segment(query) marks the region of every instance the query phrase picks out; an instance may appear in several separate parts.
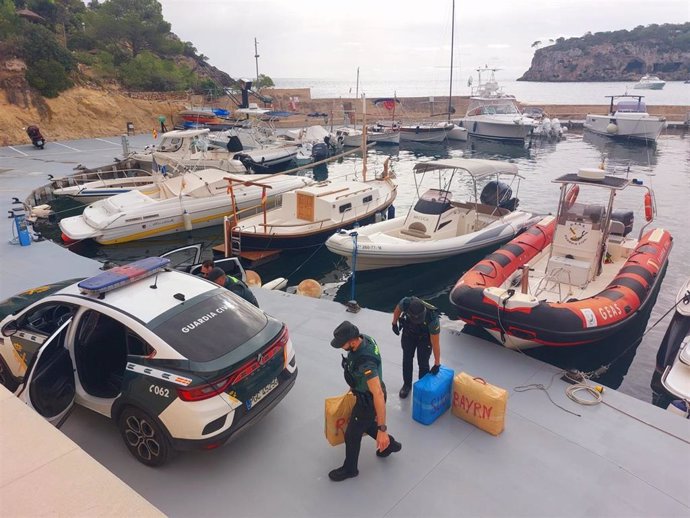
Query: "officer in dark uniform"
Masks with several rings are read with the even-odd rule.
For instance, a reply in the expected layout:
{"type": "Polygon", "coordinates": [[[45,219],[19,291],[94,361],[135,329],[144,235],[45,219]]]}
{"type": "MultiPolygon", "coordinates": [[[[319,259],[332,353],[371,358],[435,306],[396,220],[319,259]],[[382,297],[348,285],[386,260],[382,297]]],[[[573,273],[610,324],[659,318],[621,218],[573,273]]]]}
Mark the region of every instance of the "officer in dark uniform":
{"type": "Polygon", "coordinates": [[[392,453],[400,451],[403,446],[387,433],[386,420],[386,390],[382,378],[382,364],[378,346],[372,337],[360,333],[357,327],[348,321],[344,321],[334,331],[334,337],[331,343],[332,347],[348,351],[348,356],[343,358],[342,363],[345,379],[357,398],[345,434],[346,455],[344,465],[329,472],[329,478],[334,481],[341,481],[358,475],[358,460],[363,432],[367,434],[377,441],[377,457],[387,457],[392,453]]]}
{"type": "Polygon", "coordinates": [[[228,275],[219,267],[215,267],[209,272],[207,279],[219,285],[223,286],[230,291],[238,295],[258,308],[259,305],[257,300],[246,283],[236,277],[228,275]]]}
{"type": "Polygon", "coordinates": [[[396,306],[393,314],[392,329],[395,334],[399,335],[402,328],[401,342],[403,353],[403,385],[399,392],[399,396],[402,400],[408,396],[412,386],[413,360],[416,352],[419,371],[419,379],[429,372],[437,374],[440,367],[440,332],[439,313],[436,307],[416,297],[404,297],[396,306]],[[432,350],[434,357],[434,366],[430,370],[429,363],[432,350]]]}

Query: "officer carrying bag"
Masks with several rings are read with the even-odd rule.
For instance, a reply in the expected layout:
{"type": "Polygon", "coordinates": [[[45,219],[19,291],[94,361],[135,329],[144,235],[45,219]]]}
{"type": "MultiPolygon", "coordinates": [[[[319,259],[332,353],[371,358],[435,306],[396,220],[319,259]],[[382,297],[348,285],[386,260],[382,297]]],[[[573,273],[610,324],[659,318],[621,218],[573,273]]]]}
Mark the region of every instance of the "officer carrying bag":
{"type": "Polygon", "coordinates": [[[350,418],[351,414],[356,402],[356,396],[350,391],[340,396],[326,398],[325,403],[325,434],[328,441],[333,447],[344,442],[345,434],[350,418]]]}

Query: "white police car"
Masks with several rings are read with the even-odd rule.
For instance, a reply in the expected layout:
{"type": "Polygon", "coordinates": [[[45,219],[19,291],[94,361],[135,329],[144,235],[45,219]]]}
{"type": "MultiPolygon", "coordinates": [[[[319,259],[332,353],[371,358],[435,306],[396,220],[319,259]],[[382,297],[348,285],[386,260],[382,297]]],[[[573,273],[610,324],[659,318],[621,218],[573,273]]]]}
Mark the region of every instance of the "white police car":
{"type": "Polygon", "coordinates": [[[130,452],[142,463],[154,466],[163,464],[174,450],[218,447],[239,430],[259,419],[278,403],[293,386],[297,375],[295,353],[286,326],[227,290],[196,276],[168,269],[169,259],[149,258],[110,270],[79,282],[69,281],[33,289],[0,303],[0,381],[50,422],[61,424],[74,402],[114,419],[130,452]]]}

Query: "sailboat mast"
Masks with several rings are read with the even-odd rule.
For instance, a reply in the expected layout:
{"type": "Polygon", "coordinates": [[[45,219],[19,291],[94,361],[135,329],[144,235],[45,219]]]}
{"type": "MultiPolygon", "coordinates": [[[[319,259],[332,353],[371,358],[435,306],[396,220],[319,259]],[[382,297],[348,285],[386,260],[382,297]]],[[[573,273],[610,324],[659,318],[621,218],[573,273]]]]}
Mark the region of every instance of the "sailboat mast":
{"type": "Polygon", "coordinates": [[[453,0],[452,5],[452,13],[451,36],[450,63],[450,82],[449,89],[448,112],[448,122],[450,122],[452,109],[452,96],[453,74],[453,67],[454,45],[454,37],[455,15],[455,0],[453,0]]]}

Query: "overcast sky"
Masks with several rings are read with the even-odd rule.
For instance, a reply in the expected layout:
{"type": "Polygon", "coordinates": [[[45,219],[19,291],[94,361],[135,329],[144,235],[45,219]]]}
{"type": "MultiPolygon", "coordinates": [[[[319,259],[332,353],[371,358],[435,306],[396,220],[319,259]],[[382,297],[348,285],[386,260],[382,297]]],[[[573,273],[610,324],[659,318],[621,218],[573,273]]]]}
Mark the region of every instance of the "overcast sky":
{"type": "MultiPolygon", "coordinates": [[[[191,41],[200,52],[209,57],[210,63],[236,78],[251,78],[255,76],[254,37],[259,41],[259,72],[275,78],[311,78],[340,80],[354,78],[358,66],[362,76],[373,80],[392,79],[442,79],[449,74],[452,0],[160,0],[164,16],[180,39],[191,41]]],[[[653,23],[682,23],[690,20],[690,0],[514,0],[466,1],[456,0],[455,29],[455,77],[469,77],[472,69],[486,64],[503,69],[502,79],[516,79],[529,68],[534,51],[531,46],[534,41],[584,35],[588,31],[592,32],[628,29],[653,23]]]]}

